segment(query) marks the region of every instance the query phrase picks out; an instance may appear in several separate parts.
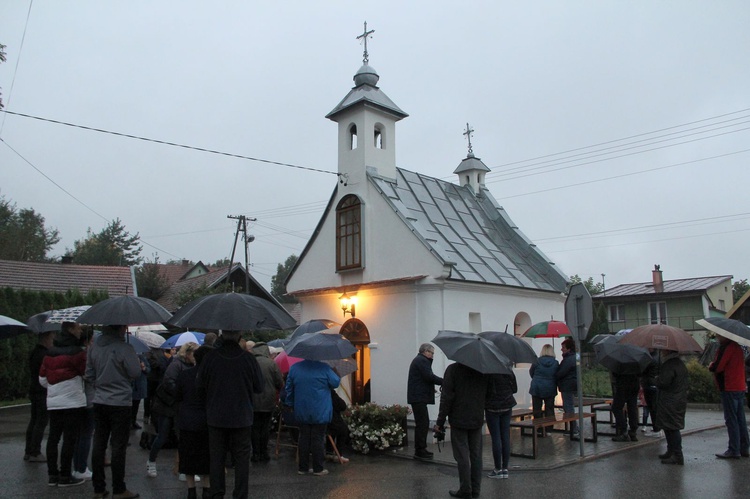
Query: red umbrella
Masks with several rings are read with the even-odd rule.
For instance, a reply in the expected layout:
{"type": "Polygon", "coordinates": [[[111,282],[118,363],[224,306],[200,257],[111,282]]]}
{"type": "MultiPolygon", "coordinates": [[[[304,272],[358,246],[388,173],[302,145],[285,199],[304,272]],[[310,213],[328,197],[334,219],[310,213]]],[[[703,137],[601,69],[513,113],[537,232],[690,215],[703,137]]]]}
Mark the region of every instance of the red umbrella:
{"type": "Polygon", "coordinates": [[[521,336],[533,338],[558,338],[564,336],[572,336],[571,332],[565,323],[560,321],[551,320],[534,324],[521,336]]]}
{"type": "Polygon", "coordinates": [[[287,352],[283,351],[276,356],[274,360],[278,366],[282,374],[288,373],[292,365],[303,360],[300,358],[287,356],[287,352]]]}

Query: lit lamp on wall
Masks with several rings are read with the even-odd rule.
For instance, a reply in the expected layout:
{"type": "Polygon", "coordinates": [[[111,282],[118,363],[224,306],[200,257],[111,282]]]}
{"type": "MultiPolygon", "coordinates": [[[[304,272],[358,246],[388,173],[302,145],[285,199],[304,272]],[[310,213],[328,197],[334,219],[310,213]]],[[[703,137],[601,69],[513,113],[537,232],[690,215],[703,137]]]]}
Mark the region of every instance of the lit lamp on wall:
{"type": "Polygon", "coordinates": [[[356,295],[350,296],[346,293],[345,293],[339,297],[339,298],[343,312],[344,318],[348,312],[354,319],[356,311],[357,299],[356,295]]]}

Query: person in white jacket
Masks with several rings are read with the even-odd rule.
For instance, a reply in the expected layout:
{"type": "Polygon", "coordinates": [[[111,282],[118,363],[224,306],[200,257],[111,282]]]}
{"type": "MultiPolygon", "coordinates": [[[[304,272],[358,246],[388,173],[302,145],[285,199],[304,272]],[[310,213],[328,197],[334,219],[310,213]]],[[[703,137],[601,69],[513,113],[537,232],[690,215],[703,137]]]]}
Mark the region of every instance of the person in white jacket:
{"type": "Polygon", "coordinates": [[[63,323],[62,329],[54,341],[54,345],[43,359],[39,374],[40,384],[47,389],[47,407],[49,418],[49,433],[46,448],[49,486],[69,487],[82,484],[84,480],[72,476],[71,469],[75,446],[85,414],[86,402],[83,377],[86,364],[86,350],[80,345],[81,325],[76,323],[63,323]],[[58,447],[61,437],[63,442],[58,461],[58,447]]]}

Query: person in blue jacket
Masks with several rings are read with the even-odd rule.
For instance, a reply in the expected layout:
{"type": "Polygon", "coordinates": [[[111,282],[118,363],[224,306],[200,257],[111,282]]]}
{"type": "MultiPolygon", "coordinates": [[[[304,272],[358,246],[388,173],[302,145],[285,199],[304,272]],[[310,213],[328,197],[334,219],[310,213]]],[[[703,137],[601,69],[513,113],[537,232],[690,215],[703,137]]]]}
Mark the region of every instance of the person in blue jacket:
{"type": "MultiPolygon", "coordinates": [[[[557,394],[557,382],[556,378],[559,368],[559,364],[555,357],[554,348],[549,344],[545,344],[542,348],[540,357],[530,366],[529,373],[532,379],[529,392],[532,397],[533,416],[537,418],[554,415],[554,401],[557,394]],[[544,409],[541,408],[544,403],[544,409]]],[[[540,429],[539,432],[542,437],[545,431],[540,429]]]]}
{"type": "Polygon", "coordinates": [[[324,469],[326,428],[331,421],[333,413],[332,400],[330,390],[339,387],[340,379],[329,365],[323,362],[310,360],[304,360],[293,365],[289,372],[285,387],[285,403],[293,408],[294,416],[299,425],[299,436],[298,447],[299,455],[298,474],[303,475],[309,472],[309,459],[312,452],[312,471],[314,475],[319,476],[328,474],[328,470],[324,469]]]}

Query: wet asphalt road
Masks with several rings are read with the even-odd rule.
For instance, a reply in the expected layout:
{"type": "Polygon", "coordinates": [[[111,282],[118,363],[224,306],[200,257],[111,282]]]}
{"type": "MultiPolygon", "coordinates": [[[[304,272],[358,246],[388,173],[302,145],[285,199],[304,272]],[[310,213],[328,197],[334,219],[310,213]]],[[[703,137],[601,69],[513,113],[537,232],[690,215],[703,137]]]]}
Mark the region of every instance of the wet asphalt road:
{"type": "MultiPolygon", "coordinates": [[[[656,441],[651,445],[629,448],[611,455],[546,471],[512,471],[508,480],[484,479],[481,497],[546,498],[648,498],[665,497],[726,499],[750,496],[750,459],[726,461],[715,458],[713,454],[726,449],[726,432],[720,429],[700,432],[684,438],[685,467],[661,465],[656,455],[663,451],[664,441],[656,441]]],[[[343,465],[329,463],[330,475],[323,477],[297,476],[293,449],[283,448],[279,459],[260,465],[251,465],[251,497],[264,498],[447,498],[449,489],[458,488],[456,467],[447,465],[421,462],[387,455],[370,456],[350,455],[351,463],[343,465]]],[[[29,498],[33,497],[66,498],[91,497],[93,492],[90,482],[78,487],[63,489],[46,487],[46,465],[22,462],[26,410],[6,410],[0,412],[0,498],[29,498]]],[[[146,452],[137,446],[137,433],[133,433],[128,451],[126,481],[129,489],[140,493],[143,498],[174,499],[186,497],[185,486],[170,472],[175,450],[162,450],[158,461],[159,477],[149,479],[145,474],[146,452]]],[[[233,480],[229,472],[228,483],[233,480]]]]}

